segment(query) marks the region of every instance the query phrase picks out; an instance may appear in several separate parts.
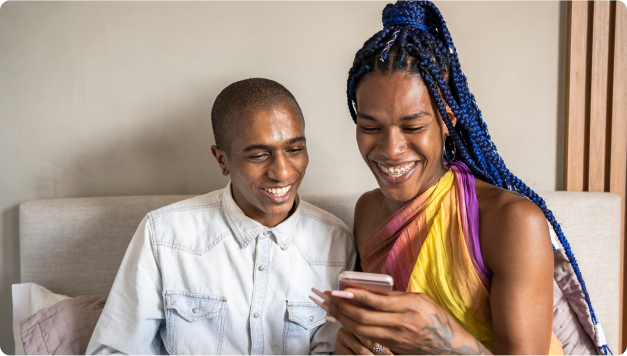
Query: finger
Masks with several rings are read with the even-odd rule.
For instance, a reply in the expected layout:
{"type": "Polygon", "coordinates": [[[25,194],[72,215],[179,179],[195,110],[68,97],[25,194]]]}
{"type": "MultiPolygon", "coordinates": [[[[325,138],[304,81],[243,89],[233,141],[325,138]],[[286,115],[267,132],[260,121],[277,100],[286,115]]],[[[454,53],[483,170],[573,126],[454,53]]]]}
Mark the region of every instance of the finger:
{"type": "MultiPolygon", "coordinates": [[[[383,345],[358,334],[354,334],[357,339],[366,347],[372,351],[374,354],[374,348],[376,348],[383,345]]],[[[393,354],[390,349],[384,346],[383,347],[383,351],[379,354],[386,355],[391,355],[393,354]]]]}
{"type": "Polygon", "coordinates": [[[369,339],[365,337],[358,334],[353,334],[363,345],[369,349],[371,349],[379,346],[380,344],[369,339]]]}
{"type": "Polygon", "coordinates": [[[336,323],[340,325],[342,324],[336,319],[332,317],[328,316],[325,316],[322,318],[330,322],[336,323]]]}
{"type": "Polygon", "coordinates": [[[342,317],[347,317],[360,324],[367,325],[373,325],[393,327],[397,325],[405,319],[401,314],[397,313],[384,312],[375,310],[370,310],[353,304],[352,301],[348,301],[342,298],[332,297],[331,302],[321,304],[321,307],[333,317],[343,324],[343,320],[342,317]]]}
{"type": "Polygon", "coordinates": [[[310,289],[317,295],[324,300],[328,302],[330,301],[331,296],[331,292],[327,291],[325,292],[321,292],[315,288],[310,289]]]}
{"type": "Polygon", "coordinates": [[[398,313],[406,311],[408,308],[408,304],[412,302],[412,299],[418,299],[416,298],[417,293],[398,292],[390,294],[389,296],[377,294],[362,289],[348,288],[342,292],[354,294],[352,300],[366,305],[376,310],[381,311],[398,313]]]}
{"type": "MultiPolygon", "coordinates": [[[[339,330],[345,330],[350,333],[384,345],[394,346],[396,343],[395,339],[399,336],[394,332],[400,327],[396,326],[389,326],[367,325],[359,323],[342,313],[338,313],[335,317],[343,327],[339,330]]],[[[403,324],[402,320],[397,321],[397,325],[403,324]]],[[[331,305],[331,314],[335,308],[331,305]]],[[[340,336],[340,331],[338,331],[338,339],[340,336]]]]}
{"type": "Polygon", "coordinates": [[[372,350],[361,343],[361,341],[355,337],[355,335],[349,331],[345,329],[339,329],[337,335],[337,339],[347,347],[354,353],[358,355],[369,355],[373,354],[372,350]]]}
{"type": "Polygon", "coordinates": [[[340,355],[354,355],[354,353],[344,344],[339,340],[336,340],[334,344],[334,353],[340,355]]]}

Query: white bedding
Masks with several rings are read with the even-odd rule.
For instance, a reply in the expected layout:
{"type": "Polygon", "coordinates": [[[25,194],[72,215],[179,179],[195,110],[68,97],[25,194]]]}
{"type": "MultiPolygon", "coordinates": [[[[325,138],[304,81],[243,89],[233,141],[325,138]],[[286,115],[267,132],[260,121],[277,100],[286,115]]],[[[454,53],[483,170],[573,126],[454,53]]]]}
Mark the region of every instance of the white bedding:
{"type": "Polygon", "coordinates": [[[20,331],[20,321],[31,316],[40,310],[51,306],[56,303],[65,299],[70,299],[69,296],[53,293],[40,285],[33,283],[12,284],[13,314],[13,331],[15,343],[15,355],[24,355],[24,351],[20,331]]]}

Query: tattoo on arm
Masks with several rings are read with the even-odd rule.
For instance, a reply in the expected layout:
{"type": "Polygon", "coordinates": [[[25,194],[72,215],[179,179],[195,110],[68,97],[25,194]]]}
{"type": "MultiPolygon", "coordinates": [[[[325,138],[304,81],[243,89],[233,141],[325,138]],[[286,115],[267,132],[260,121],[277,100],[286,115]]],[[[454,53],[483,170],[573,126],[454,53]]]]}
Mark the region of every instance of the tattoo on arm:
{"type": "Polygon", "coordinates": [[[443,322],[438,314],[433,314],[431,321],[432,326],[427,326],[422,329],[423,333],[423,341],[417,347],[417,353],[424,354],[441,354],[445,353],[453,355],[465,355],[469,354],[480,355],[488,355],[492,353],[480,342],[476,338],[474,347],[469,345],[465,345],[456,348],[452,346],[452,342],[455,337],[454,331],[451,325],[448,315],[443,316],[446,318],[443,322]]]}

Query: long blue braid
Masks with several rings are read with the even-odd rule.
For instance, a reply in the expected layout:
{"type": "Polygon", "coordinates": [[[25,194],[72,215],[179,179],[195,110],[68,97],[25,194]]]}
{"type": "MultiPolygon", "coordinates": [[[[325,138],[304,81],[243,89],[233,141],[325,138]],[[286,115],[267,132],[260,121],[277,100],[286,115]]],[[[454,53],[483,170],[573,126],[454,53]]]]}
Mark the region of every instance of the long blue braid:
{"type": "MultiPolygon", "coordinates": [[[[577,262],[569,244],[553,214],[547,207],[544,200],[508,169],[492,141],[473,94],[469,91],[466,77],[462,71],[452,37],[438,8],[429,1],[399,1],[395,4],[388,4],[383,11],[382,19],[384,28],[368,39],[357,53],[347,79],[347,97],[349,112],[356,123],[356,113],[353,105],[356,100],[356,89],[360,79],[366,74],[373,71],[384,73],[402,71],[421,75],[433,99],[454,143],[456,153],[451,153],[447,147],[447,155],[452,154],[467,165],[476,177],[499,187],[517,192],[531,200],[540,208],[551,225],[560,242],[580,284],[594,324],[598,324],[587,289],[577,262]],[[445,103],[449,105],[458,121],[455,128],[448,117],[445,103]]],[[[605,345],[598,349],[605,354],[611,354],[610,349],[605,345]]]]}

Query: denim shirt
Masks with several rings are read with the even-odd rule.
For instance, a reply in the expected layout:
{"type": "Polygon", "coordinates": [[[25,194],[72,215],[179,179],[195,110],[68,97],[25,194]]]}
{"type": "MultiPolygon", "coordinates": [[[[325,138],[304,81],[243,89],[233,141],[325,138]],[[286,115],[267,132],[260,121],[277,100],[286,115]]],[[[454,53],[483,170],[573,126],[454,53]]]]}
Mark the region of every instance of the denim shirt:
{"type": "Polygon", "coordinates": [[[353,270],[355,262],[354,238],[346,225],[333,215],[296,198],[297,207],[290,217],[275,227],[268,228],[247,217],[233,200],[230,184],[224,189],[173,204],[149,213],[142,221],[128,248],[87,349],[88,354],[98,353],[157,354],[166,352],[173,354],[306,354],[332,353],[338,325],[324,320],[326,312],[309,300],[312,286],[323,291],[337,288],[337,277],[343,270],[353,270]]]}

